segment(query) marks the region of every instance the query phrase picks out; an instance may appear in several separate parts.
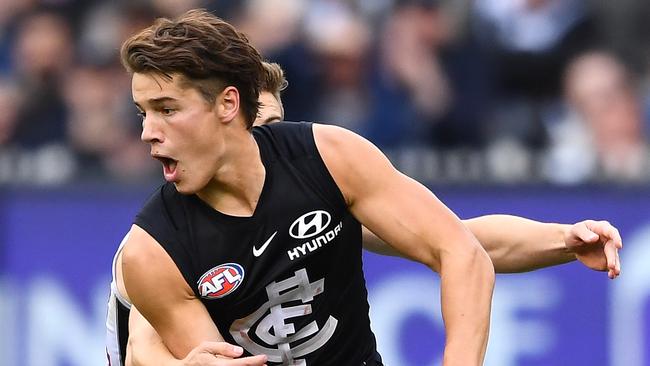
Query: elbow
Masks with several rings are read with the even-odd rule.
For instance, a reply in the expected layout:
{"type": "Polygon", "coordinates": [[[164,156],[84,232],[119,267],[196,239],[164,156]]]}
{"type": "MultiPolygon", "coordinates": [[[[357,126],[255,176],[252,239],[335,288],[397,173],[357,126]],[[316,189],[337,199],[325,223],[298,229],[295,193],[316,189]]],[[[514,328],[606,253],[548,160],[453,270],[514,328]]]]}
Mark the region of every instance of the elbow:
{"type": "Polygon", "coordinates": [[[475,269],[485,277],[487,283],[488,281],[493,287],[495,280],[495,268],[493,263],[490,257],[486,251],[478,244],[477,247],[471,249],[469,254],[470,268],[477,268],[475,269]]]}
{"type": "Polygon", "coordinates": [[[494,289],[495,279],[495,269],[492,261],[486,251],[482,247],[478,246],[478,247],[470,249],[466,259],[468,271],[467,276],[470,281],[474,280],[476,284],[480,283],[479,287],[483,289],[482,291],[492,293],[494,289]]]}
{"type": "Polygon", "coordinates": [[[459,246],[454,251],[446,251],[440,254],[438,263],[441,275],[444,277],[445,273],[458,272],[464,273],[463,276],[468,279],[473,279],[493,287],[495,280],[495,268],[491,259],[487,252],[483,249],[477,241],[473,239],[473,245],[459,246]]]}

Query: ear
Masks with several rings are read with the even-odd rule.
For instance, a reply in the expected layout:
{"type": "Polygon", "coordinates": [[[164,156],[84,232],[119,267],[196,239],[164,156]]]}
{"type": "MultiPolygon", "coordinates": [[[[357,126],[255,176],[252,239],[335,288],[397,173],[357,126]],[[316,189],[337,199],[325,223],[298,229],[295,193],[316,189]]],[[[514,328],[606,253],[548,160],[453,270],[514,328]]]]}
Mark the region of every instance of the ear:
{"type": "Polygon", "coordinates": [[[217,111],[221,120],[225,122],[230,122],[235,119],[239,112],[240,98],[239,93],[236,87],[232,86],[228,86],[220,93],[215,101],[217,104],[217,111]]]}

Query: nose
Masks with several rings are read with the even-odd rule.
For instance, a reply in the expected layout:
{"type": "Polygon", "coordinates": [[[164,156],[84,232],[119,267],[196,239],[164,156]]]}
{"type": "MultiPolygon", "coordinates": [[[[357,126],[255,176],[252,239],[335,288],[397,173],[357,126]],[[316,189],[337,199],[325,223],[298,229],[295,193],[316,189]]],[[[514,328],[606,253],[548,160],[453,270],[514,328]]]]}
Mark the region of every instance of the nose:
{"type": "Polygon", "coordinates": [[[146,143],[161,143],[164,139],[162,131],[156,119],[149,116],[147,116],[143,119],[142,126],[141,140],[146,143]]]}

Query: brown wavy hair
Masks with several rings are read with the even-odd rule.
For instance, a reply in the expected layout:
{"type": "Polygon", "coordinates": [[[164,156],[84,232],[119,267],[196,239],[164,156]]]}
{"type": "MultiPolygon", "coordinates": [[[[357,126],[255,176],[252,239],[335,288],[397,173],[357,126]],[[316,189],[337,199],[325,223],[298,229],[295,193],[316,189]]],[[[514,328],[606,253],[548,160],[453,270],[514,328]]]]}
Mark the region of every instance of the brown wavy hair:
{"type": "Polygon", "coordinates": [[[174,74],[182,75],[182,82],[197,89],[208,102],[214,103],[216,96],[228,86],[236,86],[240,96],[240,106],[245,117],[247,128],[251,128],[259,107],[258,99],[260,86],[265,72],[260,54],[249,42],[246,36],[238,31],[230,24],[203,9],[195,9],[187,12],[175,19],[159,18],[152,25],[127,39],[121,46],[121,63],[130,73],[156,73],[170,80],[174,74]]]}
{"type": "Polygon", "coordinates": [[[282,91],[286,89],[288,85],[288,82],[285,77],[284,72],[280,65],[276,63],[267,62],[263,62],[264,72],[260,89],[262,91],[266,91],[272,93],[278,101],[282,101],[280,95],[282,91]]]}

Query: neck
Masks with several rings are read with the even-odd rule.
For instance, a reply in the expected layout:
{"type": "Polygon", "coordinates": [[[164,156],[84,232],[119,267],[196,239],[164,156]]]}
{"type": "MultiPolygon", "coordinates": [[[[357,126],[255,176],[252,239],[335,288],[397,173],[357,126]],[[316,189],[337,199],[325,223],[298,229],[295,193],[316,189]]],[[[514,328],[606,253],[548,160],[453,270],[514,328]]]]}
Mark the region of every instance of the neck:
{"type": "Polygon", "coordinates": [[[251,133],[247,132],[228,137],[227,151],[221,164],[212,180],[200,191],[196,193],[198,197],[220,212],[234,216],[251,216],[257,206],[265,180],[266,172],[260,156],[259,148],[251,133]]]}

